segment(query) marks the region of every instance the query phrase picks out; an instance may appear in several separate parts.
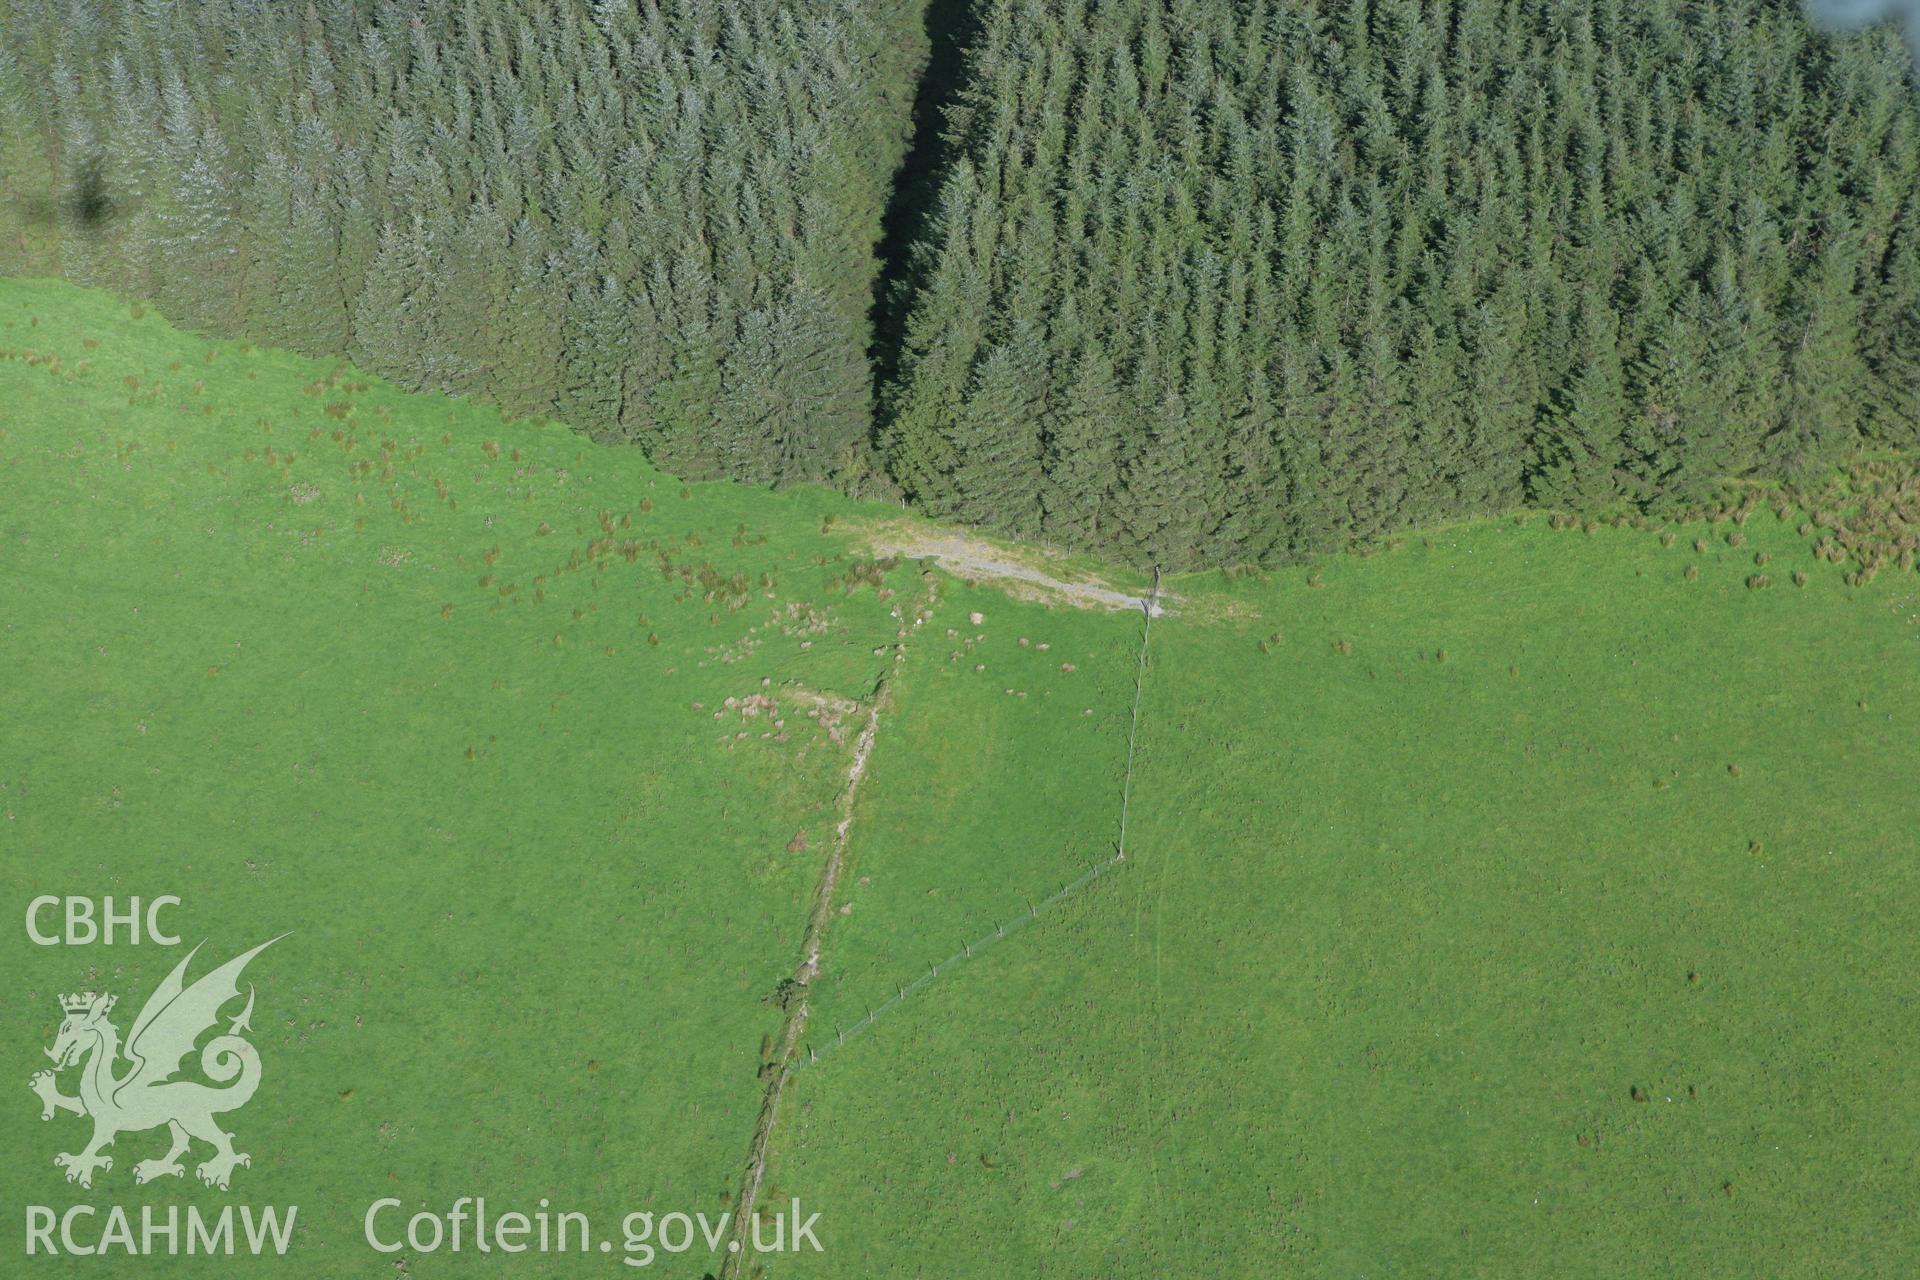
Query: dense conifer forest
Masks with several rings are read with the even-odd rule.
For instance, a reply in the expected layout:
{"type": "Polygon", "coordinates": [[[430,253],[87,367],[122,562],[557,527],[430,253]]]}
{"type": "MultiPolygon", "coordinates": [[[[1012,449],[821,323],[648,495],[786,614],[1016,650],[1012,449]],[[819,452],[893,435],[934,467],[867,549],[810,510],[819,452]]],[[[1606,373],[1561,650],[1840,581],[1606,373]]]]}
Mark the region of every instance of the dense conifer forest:
{"type": "Polygon", "coordinates": [[[1791,0],[1242,0],[463,0],[450,1],[0,0],[0,273],[58,275],[154,300],[178,323],[353,361],[406,385],[470,394],[638,445],[672,473],[770,485],[810,479],[907,500],[935,515],[1163,567],[1276,560],[1525,503],[1573,511],[1671,511],[1711,500],[1728,477],[1815,480],[1858,451],[1920,444],[1920,130],[1908,53],[1896,30],[1820,34],[1791,0]]]}

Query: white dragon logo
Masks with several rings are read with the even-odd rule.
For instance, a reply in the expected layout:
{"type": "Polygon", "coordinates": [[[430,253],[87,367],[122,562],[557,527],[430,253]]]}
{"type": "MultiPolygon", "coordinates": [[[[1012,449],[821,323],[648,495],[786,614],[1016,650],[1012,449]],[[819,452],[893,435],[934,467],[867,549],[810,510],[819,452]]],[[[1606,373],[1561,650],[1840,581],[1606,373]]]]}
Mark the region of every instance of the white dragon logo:
{"type": "Polygon", "coordinates": [[[249,986],[245,1008],[230,1021],[227,1032],[210,1039],[200,1053],[201,1071],[224,1088],[173,1078],[201,1035],[218,1023],[220,1008],[239,995],[237,980],[247,964],[278,937],[233,959],[186,987],[182,980],[198,946],[162,981],[137,1016],[122,1048],[118,1029],[108,1020],[117,998],[90,992],[60,998],[66,1016],[48,1056],[55,1068],[34,1074],[29,1086],[42,1100],[44,1121],[60,1110],[93,1117],[94,1135],[82,1152],[57,1154],[53,1163],[66,1171],[66,1179],[88,1189],[97,1170],[111,1171],[113,1159],[100,1153],[120,1134],[168,1125],[172,1146],[163,1158],[138,1161],[133,1168],[136,1183],[184,1173],[180,1160],[194,1137],[215,1147],[214,1156],[196,1167],[200,1181],[226,1191],[234,1167],[251,1164],[249,1155],[234,1150],[232,1137],[215,1122],[215,1116],[238,1109],[253,1097],[262,1073],[258,1052],[239,1033],[250,1030],[254,990],[249,986]],[[55,1074],[84,1060],[77,1098],[59,1093],[55,1074]],[[114,1070],[122,1053],[131,1065],[122,1075],[114,1070]]]}

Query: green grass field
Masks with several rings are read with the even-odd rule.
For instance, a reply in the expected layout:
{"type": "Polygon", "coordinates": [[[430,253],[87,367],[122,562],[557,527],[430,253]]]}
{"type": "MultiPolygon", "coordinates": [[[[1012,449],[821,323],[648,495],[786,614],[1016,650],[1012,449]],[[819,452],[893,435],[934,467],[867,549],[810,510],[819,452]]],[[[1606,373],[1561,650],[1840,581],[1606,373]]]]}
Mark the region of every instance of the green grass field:
{"type": "MultiPolygon", "coordinates": [[[[72,1115],[43,1123],[27,1085],[74,989],[121,992],[121,1027],[185,947],[36,947],[15,923],[0,1013],[19,1083],[0,1116],[7,1251],[20,1257],[20,1205],[299,1204],[292,1254],[212,1269],[283,1275],[621,1275],[619,1257],[378,1256],[361,1243],[360,1216],[380,1196],[442,1211],[459,1195],[588,1211],[602,1236],[631,1208],[725,1211],[737,1191],[780,1010],[766,999],[795,964],[864,701],[891,670],[889,702],[857,802],[801,1063],[777,1115],[767,1199],[817,1209],[825,1254],[766,1261],[766,1276],[1903,1276],[1920,1266],[1907,1218],[1920,1122],[1910,992],[1920,880],[1912,780],[1920,760],[1920,577],[1896,571],[1856,588],[1772,511],[1671,532],[1486,521],[1272,575],[1181,579],[1176,614],[1151,624],[1124,862],[1114,856],[1143,619],[1061,607],[943,578],[924,626],[896,616],[920,579],[867,561],[858,529],[890,514],[822,493],[679,484],[627,451],[439,397],[408,396],[341,367],[189,336],[108,296],[48,283],[0,281],[0,770],[0,884],[16,921],[36,894],[180,896],[169,921],[208,966],[291,929],[253,964],[261,1093],[229,1121],[253,1161],[224,1193],[187,1178],[134,1187],[130,1167],[165,1148],[161,1132],[125,1135],[89,1192],[53,1166],[87,1131],[72,1115]],[[1024,919],[1031,905],[1104,863],[1086,887],[1024,919]]],[[[208,1275],[204,1259],[30,1259],[43,1274],[208,1275]]],[[[701,1252],[657,1259],[651,1274],[698,1276],[716,1265],[701,1252]]]]}
{"type": "MultiPolygon", "coordinates": [[[[1127,867],[912,999],[801,1076],[778,1177],[835,1205],[857,1274],[998,1277],[1035,1266],[1063,1275],[1901,1275],[1920,1263],[1904,1211],[1920,1130],[1909,985],[1920,951],[1908,922],[1920,890],[1911,790],[1920,710],[1920,584],[1908,573],[1855,590],[1767,511],[1745,523],[1683,528],[1670,548],[1649,532],[1477,524],[1365,560],[1344,558],[1261,582],[1184,581],[1188,615],[1156,622],[1144,700],[1127,867]],[[1746,587],[1760,553],[1781,585],[1746,587]]],[[[967,841],[923,838],[883,787],[860,817],[855,842],[900,916],[925,919],[920,885],[939,889],[979,833],[942,823],[946,796],[1023,844],[969,875],[974,899],[919,931],[944,940],[1059,873],[1048,858],[1108,833],[1102,815],[1060,805],[1076,787],[1116,789],[1111,749],[1071,760],[1008,731],[998,751],[955,752],[926,806],[925,830],[966,832],[967,841]]],[[[895,765],[969,724],[1007,719],[1001,680],[961,680],[923,647],[904,672],[895,765]]],[[[839,946],[851,989],[884,991],[863,944],[886,928],[861,904],[839,946]]],[[[1121,703],[1118,678],[1102,684],[1102,708],[1121,703]]],[[[803,1273],[847,1275],[844,1256],[803,1273]]],[[[1113,646],[1138,632],[1114,621],[1113,646]]]]}
{"type": "MultiPolygon", "coordinates": [[[[850,505],[814,491],[777,496],[662,478],[636,454],[438,398],[407,396],[320,363],[194,339],[103,295],[51,284],[0,282],[0,392],[0,652],[10,673],[0,724],[0,873],[12,926],[0,1021],[14,1050],[17,1097],[0,1112],[4,1203],[298,1203],[297,1259],[261,1261],[263,1272],[345,1275],[387,1266],[360,1243],[360,1213],[384,1194],[442,1209],[463,1193],[529,1209],[540,1196],[614,1222],[629,1206],[718,1210],[735,1182],[761,1092],[759,1045],[779,1017],[762,999],[791,967],[847,749],[807,713],[807,695],[864,697],[897,625],[873,588],[845,586],[856,556],[821,524],[850,505]],[[25,1084],[60,1021],[58,993],[101,987],[122,993],[121,1029],[181,952],[155,946],[34,947],[18,922],[36,894],[181,896],[169,920],[188,944],[208,940],[196,972],[290,929],[253,967],[265,1083],[232,1124],[253,1159],[226,1196],[186,1178],[135,1189],[130,1166],[165,1149],[164,1131],[123,1137],[90,1196],[65,1184],[51,1157],[85,1140],[79,1118],[43,1122],[25,1084]],[[775,698],[784,728],[724,707],[756,694],[775,698]],[[785,850],[806,829],[813,852],[785,850]]],[[[443,1251],[414,1274],[453,1266],[443,1251]]]]}

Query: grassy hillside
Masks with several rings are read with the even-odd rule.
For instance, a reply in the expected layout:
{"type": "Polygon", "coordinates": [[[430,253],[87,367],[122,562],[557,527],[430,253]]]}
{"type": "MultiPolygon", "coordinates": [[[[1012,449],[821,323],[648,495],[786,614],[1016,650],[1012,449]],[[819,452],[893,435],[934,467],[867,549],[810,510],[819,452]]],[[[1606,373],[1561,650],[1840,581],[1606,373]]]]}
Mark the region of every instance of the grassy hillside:
{"type": "Polygon", "coordinates": [[[16,924],[0,943],[12,981],[0,1002],[20,1095],[0,1113],[7,1203],[298,1203],[296,1258],[259,1263],[274,1274],[350,1274],[377,1261],[360,1242],[360,1213],[381,1194],[443,1209],[462,1193],[529,1210],[541,1196],[615,1223],[628,1208],[722,1209],[760,1101],[759,1044],[779,1016],[763,999],[791,966],[847,749],[810,711],[871,690],[897,625],[842,541],[821,528],[849,504],[809,490],[774,496],[724,485],[683,488],[627,451],[439,397],[407,396],[341,367],[194,338],[97,292],[0,281],[0,659],[14,674],[0,700],[0,886],[16,924]],[[253,1160],[225,1196],[186,1178],[134,1188],[131,1165],[165,1149],[164,1132],[124,1136],[90,1194],[64,1184],[51,1158],[85,1140],[78,1118],[43,1123],[23,1085],[60,1021],[57,993],[104,987],[120,993],[122,1031],[180,949],[31,946],[17,920],[41,893],[183,898],[169,919],[188,944],[208,940],[195,974],[281,932],[293,933],[252,965],[264,1082],[253,1104],[227,1119],[253,1160]],[[778,706],[749,716],[726,702],[759,696],[778,706]]]}
{"type": "MultiPolygon", "coordinates": [[[[1920,582],[1905,572],[1856,590],[1765,508],[1750,520],[1654,532],[1490,523],[1449,531],[1373,559],[1340,558],[1269,581],[1187,580],[1184,615],[1154,623],[1126,867],[915,996],[800,1076],[778,1179],[835,1203],[858,1274],[1002,1276],[1045,1264],[1057,1275],[1681,1275],[1905,1274],[1917,1263],[1903,1208],[1919,1129],[1907,989],[1920,949],[1906,923],[1920,897],[1920,837],[1912,831],[1920,582]],[[1747,587],[1761,555],[1772,585],[1747,587]]],[[[922,790],[922,838],[902,838],[899,793],[877,792],[855,826],[875,883],[837,943],[851,989],[890,995],[864,950],[899,918],[942,942],[1058,881],[1057,850],[1093,858],[1102,818],[1060,798],[1114,785],[1112,753],[1027,751],[999,679],[960,679],[931,646],[913,650],[901,681],[901,736],[942,740],[960,723],[1005,723],[1000,750],[957,750],[922,790]],[[1019,847],[975,867],[983,827],[1020,829],[1019,847]],[[922,888],[946,895],[956,862],[973,888],[941,919],[922,888]]],[[[1012,630],[1090,632],[1097,623],[1020,617],[1012,630]]],[[[1122,679],[1098,684],[1100,715],[1125,707],[1122,679]]],[[[937,954],[895,953],[901,979],[937,954]]],[[[1137,635],[1138,622],[1112,621],[1111,645],[1137,635]]],[[[802,1273],[850,1274],[845,1256],[802,1273]]]]}
{"type": "MultiPolygon", "coordinates": [[[[402,394],[351,369],[193,337],[100,292],[0,280],[0,662],[0,897],[180,895],[170,922],[209,966],[289,930],[252,968],[261,1093],[227,1121],[253,1159],[224,1194],[187,1177],[135,1187],[131,1167],[165,1148],[160,1133],[127,1134],[89,1191],[66,1184],[51,1158],[84,1142],[82,1120],[43,1121],[24,1088],[0,1115],[9,1204],[300,1205],[294,1255],[228,1268],[302,1277],[389,1273],[359,1237],[370,1201],[582,1209],[607,1236],[628,1209],[725,1211],[738,1189],[781,1011],[867,701],[890,680],[811,997],[807,1045],[777,1113],[764,1206],[795,1196],[820,1213],[825,1255],[772,1261],[768,1276],[1685,1275],[1907,1274],[1919,1262],[1904,1223],[1920,1122],[1909,999],[1920,844],[1912,828],[1920,582],[1899,560],[1915,489],[1885,479],[1855,520],[1846,499],[1661,531],[1506,520],[1446,529],[1369,558],[1335,557],[1279,575],[1179,579],[1175,614],[1153,622],[1140,699],[1125,860],[1114,861],[1144,622],[875,562],[865,546],[886,515],[816,491],[680,485],[626,451],[450,399],[402,394]]],[[[60,1026],[59,992],[114,990],[122,1029],[184,947],[36,947],[15,925],[0,1019],[23,1083],[60,1026]]],[[[610,1274],[618,1258],[519,1257],[516,1275],[610,1274]]],[[[465,1274],[501,1259],[408,1255],[408,1275],[465,1274]]],[[[712,1258],[658,1256],[655,1274],[699,1276],[712,1258]]],[[[138,1264],[162,1276],[208,1273],[183,1257],[138,1264]]]]}

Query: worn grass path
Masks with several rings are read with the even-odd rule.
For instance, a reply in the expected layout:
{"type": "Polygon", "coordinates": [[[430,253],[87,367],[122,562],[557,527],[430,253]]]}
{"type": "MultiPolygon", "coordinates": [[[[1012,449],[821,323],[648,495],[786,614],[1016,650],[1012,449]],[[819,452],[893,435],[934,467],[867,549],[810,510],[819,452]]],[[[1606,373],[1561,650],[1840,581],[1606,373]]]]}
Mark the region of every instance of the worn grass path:
{"type": "Polygon", "coordinates": [[[994,583],[1014,583],[1037,589],[1042,596],[1080,607],[1115,610],[1146,609],[1150,616],[1164,616],[1169,611],[1162,599],[1157,573],[1152,591],[1146,597],[1121,591],[1099,580],[1072,581],[1047,573],[976,537],[954,532],[929,531],[924,533],[886,532],[874,538],[875,553],[917,560],[934,559],[957,577],[994,583]]]}
{"type": "MultiPolygon", "coordinates": [[[[724,1278],[737,1277],[750,1243],[751,1224],[766,1171],[767,1153],[781,1102],[810,1021],[809,984],[820,971],[824,942],[844,868],[855,803],[879,730],[882,716],[891,704],[893,671],[905,657],[904,646],[913,626],[902,626],[892,669],[883,671],[866,704],[866,720],[856,740],[845,783],[838,800],[839,819],[816,886],[801,947],[801,958],[794,972],[784,1020],[771,1060],[762,1068],[768,1082],[751,1141],[726,1255],[719,1274],[724,1278]]],[[[914,606],[913,617],[925,617],[929,592],[922,595],[914,606]]]]}

